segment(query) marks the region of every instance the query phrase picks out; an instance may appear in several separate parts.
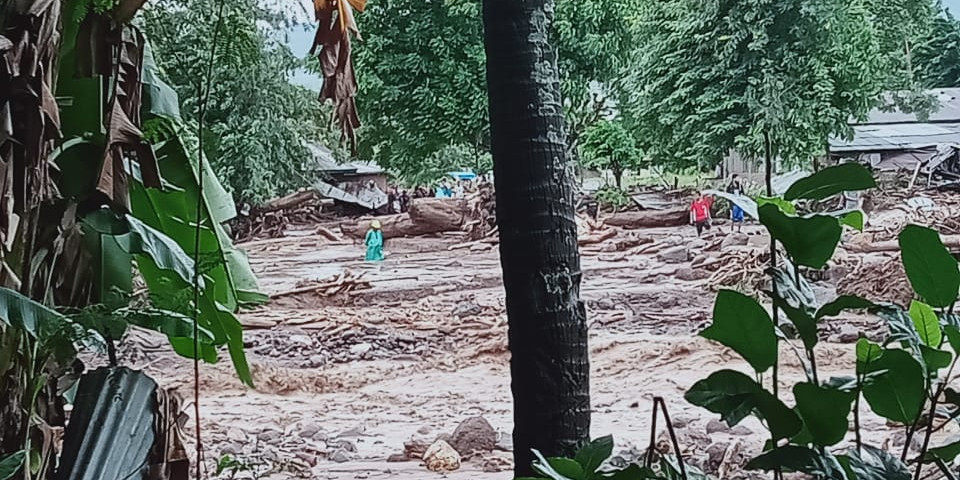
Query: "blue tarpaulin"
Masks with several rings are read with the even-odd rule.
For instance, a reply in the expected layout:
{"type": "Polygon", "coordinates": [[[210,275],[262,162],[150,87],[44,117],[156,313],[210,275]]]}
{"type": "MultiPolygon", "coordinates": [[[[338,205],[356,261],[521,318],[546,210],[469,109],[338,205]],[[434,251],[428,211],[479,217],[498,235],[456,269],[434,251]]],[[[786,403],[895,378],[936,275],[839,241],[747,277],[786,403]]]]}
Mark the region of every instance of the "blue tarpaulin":
{"type": "Polygon", "coordinates": [[[450,172],[447,174],[457,180],[471,180],[476,179],[477,175],[473,172],[467,171],[461,171],[457,172],[450,172]]]}

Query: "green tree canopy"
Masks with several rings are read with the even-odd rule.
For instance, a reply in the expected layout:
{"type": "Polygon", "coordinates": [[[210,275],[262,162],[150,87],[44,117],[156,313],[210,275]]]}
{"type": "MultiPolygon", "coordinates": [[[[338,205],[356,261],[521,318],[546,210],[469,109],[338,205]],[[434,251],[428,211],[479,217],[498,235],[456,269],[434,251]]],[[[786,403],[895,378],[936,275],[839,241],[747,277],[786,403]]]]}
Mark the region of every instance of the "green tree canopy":
{"type": "MultiPolygon", "coordinates": [[[[363,127],[359,133],[360,156],[372,159],[402,176],[417,176],[421,171],[420,164],[448,145],[477,146],[486,152],[488,141],[488,116],[484,76],[485,55],[483,49],[479,2],[475,0],[451,0],[439,2],[424,2],[417,0],[383,0],[369,3],[365,14],[357,18],[361,31],[367,32],[363,43],[353,50],[359,84],[358,103],[363,127]]],[[[438,168],[458,168],[456,164],[438,168]]]]}
{"type": "Polygon", "coordinates": [[[960,86],[960,23],[950,11],[942,10],[935,18],[929,33],[917,47],[915,51],[917,64],[921,71],[921,77],[924,84],[932,87],[947,88],[960,86]]]}
{"type": "Polygon", "coordinates": [[[840,0],[748,0],[736,2],[704,2],[693,0],[668,0],[643,5],[639,18],[640,46],[637,62],[627,83],[632,94],[621,108],[635,133],[656,160],[678,166],[713,166],[733,147],[753,157],[764,153],[764,137],[768,135],[775,154],[789,161],[802,162],[823,151],[830,134],[849,134],[848,118],[865,116],[883,89],[882,56],[872,15],[861,2],[840,0]]]}
{"type": "MultiPolygon", "coordinates": [[[[223,2],[224,14],[212,67],[213,86],[206,112],[207,132],[204,149],[217,173],[238,201],[257,203],[299,188],[312,182],[311,157],[308,142],[336,145],[336,132],[331,132],[329,107],[319,104],[315,93],[290,82],[293,72],[304,65],[280,40],[280,28],[289,26],[289,20],[282,14],[265,9],[255,0],[223,2]]],[[[205,77],[209,65],[210,39],[214,38],[215,23],[208,17],[219,8],[220,2],[213,0],[162,0],[150,3],[145,11],[144,28],[152,41],[157,60],[182,100],[184,120],[191,122],[196,121],[199,107],[196,81],[205,77]]]]}
{"type": "MultiPolygon", "coordinates": [[[[479,0],[449,0],[427,3],[414,0],[379,0],[368,4],[366,14],[357,18],[366,40],[354,49],[359,87],[358,102],[363,125],[360,135],[360,156],[375,160],[407,179],[423,177],[423,163],[440,170],[475,165],[475,161],[463,164],[462,156],[438,153],[449,147],[476,152],[475,160],[489,150],[488,113],[485,79],[485,58],[479,0]]],[[[571,148],[582,131],[600,119],[609,108],[615,78],[623,72],[632,43],[627,0],[561,0],[557,2],[554,36],[559,53],[559,62],[571,148]]]]}
{"type": "Polygon", "coordinates": [[[614,177],[617,188],[622,188],[622,177],[625,171],[639,167],[641,159],[640,152],[636,147],[634,138],[620,121],[602,120],[587,128],[581,145],[583,153],[581,157],[583,165],[590,168],[610,170],[614,177]]]}

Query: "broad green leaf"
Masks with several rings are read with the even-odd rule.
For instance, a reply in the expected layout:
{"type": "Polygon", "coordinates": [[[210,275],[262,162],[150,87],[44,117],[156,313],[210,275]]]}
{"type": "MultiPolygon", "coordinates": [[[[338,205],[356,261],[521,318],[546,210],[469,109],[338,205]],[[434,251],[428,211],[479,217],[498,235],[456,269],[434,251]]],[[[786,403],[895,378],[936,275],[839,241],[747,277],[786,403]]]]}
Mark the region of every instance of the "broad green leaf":
{"type": "Polygon", "coordinates": [[[752,379],[740,372],[729,370],[721,370],[711,374],[708,378],[701,380],[694,384],[684,397],[689,402],[721,415],[721,419],[731,427],[738,424],[752,412],[756,406],[756,395],[764,389],[752,379]]]}
{"type": "Polygon", "coordinates": [[[842,235],[842,229],[837,219],[828,216],[818,215],[806,218],[786,216],[775,205],[764,205],[759,208],[760,221],[769,231],[772,236],[782,244],[789,255],[796,264],[817,269],[823,268],[832,256],[842,235]]]}
{"type": "Polygon", "coordinates": [[[956,301],[960,287],[960,272],[957,261],[944,246],[937,232],[931,229],[910,224],[899,234],[899,243],[904,267],[913,289],[929,305],[940,308],[947,308],[956,301]]]}
{"type": "Polygon", "coordinates": [[[797,211],[794,203],[779,197],[769,197],[759,196],[756,200],[757,207],[765,205],[775,205],[784,213],[788,215],[796,215],[797,211]]]}
{"type": "Polygon", "coordinates": [[[575,460],[581,467],[588,480],[612,454],[614,446],[614,442],[613,437],[608,435],[594,440],[589,443],[580,449],[575,456],[575,460]]]}
{"type": "Polygon", "coordinates": [[[21,450],[13,453],[0,459],[0,480],[10,480],[17,474],[22,467],[26,456],[24,451],[21,450]]]}
{"type": "Polygon", "coordinates": [[[192,337],[180,337],[168,336],[168,340],[175,353],[185,358],[193,359],[198,358],[209,364],[215,364],[218,360],[218,350],[215,344],[203,342],[195,345],[192,337]],[[199,348],[199,354],[194,356],[195,346],[199,348]]]}
{"type": "Polygon", "coordinates": [[[802,425],[799,416],[752,379],[740,372],[729,370],[721,370],[694,384],[685,395],[685,399],[692,404],[703,407],[712,412],[720,414],[722,419],[730,426],[736,425],[744,418],[753,412],[766,421],[768,427],[775,438],[779,439],[791,437],[800,431],[802,425]]]}
{"type": "Polygon", "coordinates": [[[798,334],[804,345],[805,349],[812,350],[818,342],[818,333],[816,320],[804,310],[800,308],[795,308],[780,298],[775,298],[774,302],[786,315],[796,329],[798,334]]]}
{"type": "Polygon", "coordinates": [[[953,358],[952,352],[937,349],[924,345],[920,345],[920,352],[928,371],[929,375],[933,376],[935,372],[950,365],[953,358]]]}
{"type": "Polygon", "coordinates": [[[927,461],[938,459],[949,463],[954,461],[960,454],[960,440],[952,443],[939,447],[929,449],[929,450],[924,458],[927,461]]]}
{"type": "Polygon", "coordinates": [[[912,476],[906,465],[889,452],[869,445],[863,445],[858,453],[856,449],[851,449],[849,455],[839,457],[840,460],[853,476],[850,480],[910,480],[912,476]]]}
{"type": "Polygon", "coordinates": [[[149,256],[158,268],[172,272],[179,276],[185,282],[192,285],[194,272],[194,261],[178,243],[163,233],[145,224],[136,218],[129,215],[119,218],[109,209],[101,209],[86,215],[83,219],[83,223],[102,235],[112,237],[121,248],[129,254],[149,256]]]}
{"type": "Polygon", "coordinates": [[[909,313],[921,341],[927,346],[935,349],[939,347],[943,339],[938,317],[931,307],[921,302],[913,301],[910,306],[909,313]]]}
{"type": "Polygon", "coordinates": [[[831,317],[836,316],[846,310],[873,309],[876,305],[870,301],[857,296],[849,295],[845,295],[839,297],[833,301],[821,307],[816,313],[815,318],[818,320],[825,317],[831,317]]]}
{"type": "Polygon", "coordinates": [[[946,325],[944,328],[944,332],[947,338],[949,344],[956,354],[960,354],[960,329],[952,325],[946,325]]]}
{"type": "Polygon", "coordinates": [[[622,470],[608,474],[602,478],[609,480],[659,480],[663,478],[655,473],[652,469],[635,464],[631,464],[622,470]]]}
{"type": "Polygon", "coordinates": [[[60,329],[63,325],[72,323],[68,318],[56,311],[29,298],[11,289],[0,287],[0,321],[9,325],[21,328],[33,338],[43,337],[44,332],[60,329]]]}
{"type": "Polygon", "coordinates": [[[856,345],[857,369],[857,373],[866,373],[869,364],[878,360],[883,355],[883,348],[879,345],[872,342],[865,338],[860,338],[856,345]]]}
{"type": "Polygon", "coordinates": [[[143,109],[153,115],[180,121],[180,104],[177,92],[160,78],[160,72],[153,55],[151,42],[145,41],[143,50],[142,75],[143,109]]]}
{"type": "Polygon", "coordinates": [[[841,441],[847,433],[848,427],[848,418],[855,395],[851,393],[835,389],[821,387],[811,383],[799,383],[794,386],[793,391],[797,404],[797,410],[810,434],[814,444],[821,446],[831,446],[841,441]]]}
{"type": "Polygon", "coordinates": [[[538,451],[534,449],[533,452],[536,458],[532,466],[534,470],[550,479],[557,480],[583,480],[584,476],[584,472],[578,463],[572,459],[560,458],[546,458],[538,451]]]}
{"type": "Polygon", "coordinates": [[[750,470],[762,470],[766,471],[777,470],[804,473],[825,479],[834,480],[847,480],[843,468],[835,457],[827,453],[822,453],[806,447],[789,445],[771,450],[749,461],[745,467],[750,470]]]}
{"type": "Polygon", "coordinates": [[[876,414],[893,421],[908,424],[913,423],[918,417],[926,398],[923,366],[906,351],[895,349],[885,349],[879,359],[867,365],[865,373],[881,372],[873,380],[863,388],[864,397],[876,414]]]}
{"type": "Polygon", "coordinates": [[[720,290],[714,306],[713,323],[699,335],[705,338],[717,341],[739,353],[757,372],[764,372],[775,363],[777,356],[777,340],[772,321],[766,311],[753,298],[731,290],[720,290]]]}
{"type": "Polygon", "coordinates": [[[876,183],[870,171],[858,163],[846,163],[824,169],[812,175],[797,181],[788,189],[784,196],[786,200],[796,200],[800,199],[819,200],[848,191],[855,191],[864,190],[876,187],[876,183]]]}
{"type": "Polygon", "coordinates": [[[859,231],[862,231],[864,227],[864,217],[863,212],[859,211],[853,211],[843,215],[839,218],[842,225],[846,225],[859,231]]]}

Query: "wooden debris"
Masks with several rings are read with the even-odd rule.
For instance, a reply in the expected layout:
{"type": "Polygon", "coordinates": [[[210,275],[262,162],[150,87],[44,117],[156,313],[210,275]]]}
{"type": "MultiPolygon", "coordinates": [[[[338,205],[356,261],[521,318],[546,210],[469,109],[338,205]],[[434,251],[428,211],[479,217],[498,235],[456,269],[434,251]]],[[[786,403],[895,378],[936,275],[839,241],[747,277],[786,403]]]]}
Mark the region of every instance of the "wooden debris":
{"type": "Polygon", "coordinates": [[[638,211],[620,212],[605,218],[603,222],[607,225],[612,226],[635,229],[642,228],[673,227],[686,225],[690,222],[689,211],[685,208],[674,208],[667,210],[654,210],[638,211]]]}
{"type": "Polygon", "coordinates": [[[330,296],[342,293],[351,293],[358,290],[368,289],[372,287],[369,282],[363,280],[364,274],[356,274],[349,270],[345,271],[333,277],[317,282],[312,282],[308,285],[298,287],[291,290],[273,294],[272,298],[280,298],[310,293],[314,293],[321,296],[330,296]]]}

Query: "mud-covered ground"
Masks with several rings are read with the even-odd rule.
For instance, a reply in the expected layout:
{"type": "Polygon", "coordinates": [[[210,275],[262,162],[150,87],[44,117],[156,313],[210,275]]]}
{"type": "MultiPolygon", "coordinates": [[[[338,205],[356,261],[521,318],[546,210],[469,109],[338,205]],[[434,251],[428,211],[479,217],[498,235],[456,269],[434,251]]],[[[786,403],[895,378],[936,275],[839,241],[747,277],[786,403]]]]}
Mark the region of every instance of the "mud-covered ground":
{"type": "MultiPolygon", "coordinates": [[[[283,296],[267,306],[245,314],[247,352],[258,384],[254,391],[240,386],[227,362],[202,369],[201,398],[204,452],[209,466],[225,455],[243,460],[250,467],[235,478],[422,479],[441,477],[426,470],[420,461],[395,461],[408,441],[419,439],[428,443],[470,417],[483,416],[498,433],[498,450],[473,456],[444,479],[506,480],[510,478],[511,401],[503,294],[496,247],[455,248],[462,240],[455,236],[387,241],[388,258],[381,266],[363,263],[361,246],[350,243],[333,244],[314,236],[305,235],[244,245],[266,293],[279,294],[350,271],[370,286],[326,297],[312,292],[283,296]]],[[[751,478],[738,467],[745,458],[759,453],[767,434],[754,419],[732,430],[718,424],[714,416],[683,401],[683,394],[692,384],[720,368],[748,369],[737,356],[695,335],[708,323],[718,274],[702,265],[734,257],[722,281],[738,280],[737,259],[746,258],[745,270],[768,240],[752,227],[749,236],[721,245],[723,236],[698,241],[690,228],[620,233],[609,242],[584,248],[582,296],[589,311],[594,435],[613,434],[622,459],[633,460],[648,445],[653,397],[665,398],[687,459],[727,478],[751,478]],[[633,235],[650,236],[652,243],[618,252],[615,241],[633,235]]],[[[854,372],[854,341],[861,332],[874,336],[881,329],[876,320],[857,317],[830,321],[818,352],[821,377],[854,372]]],[[[167,353],[161,340],[142,334],[133,339],[146,353],[128,356],[128,361],[147,370],[192,399],[192,365],[167,353]]],[[[902,444],[904,438],[875,417],[864,416],[867,440],[902,444]]],[[[800,379],[800,368],[792,350],[784,349],[783,385],[800,379]]],[[[835,291],[827,279],[817,286],[826,301],[835,291]]],[[[755,279],[749,277],[732,286],[750,287],[755,279]]]]}

